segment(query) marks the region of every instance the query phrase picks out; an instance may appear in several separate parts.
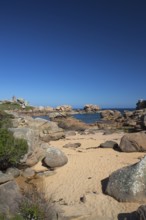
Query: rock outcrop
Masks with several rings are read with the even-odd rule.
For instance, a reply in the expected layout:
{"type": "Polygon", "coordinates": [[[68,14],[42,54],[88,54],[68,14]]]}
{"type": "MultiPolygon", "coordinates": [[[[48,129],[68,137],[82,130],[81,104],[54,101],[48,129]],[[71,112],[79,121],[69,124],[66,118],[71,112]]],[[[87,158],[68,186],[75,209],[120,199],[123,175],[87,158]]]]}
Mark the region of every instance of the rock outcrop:
{"type": "Polygon", "coordinates": [[[146,108],[146,100],[141,99],[137,101],[139,102],[136,103],[136,109],[140,110],[138,109],[142,109],[146,108]]]}
{"type": "Polygon", "coordinates": [[[16,213],[18,210],[18,208],[20,200],[22,197],[19,186],[17,184],[15,181],[9,181],[3,184],[0,184],[0,212],[3,213],[16,213]]]}
{"type": "Polygon", "coordinates": [[[114,120],[118,118],[121,118],[122,116],[121,112],[116,110],[103,110],[103,112],[102,110],[100,114],[102,119],[107,120],[114,120]]]}
{"type": "Polygon", "coordinates": [[[36,164],[39,160],[39,159],[44,157],[46,151],[47,150],[41,147],[42,143],[51,141],[52,140],[57,140],[65,137],[65,134],[63,129],[58,127],[57,123],[56,122],[45,120],[47,119],[37,118],[33,119],[32,117],[26,116],[21,116],[15,115],[15,117],[12,122],[15,128],[10,128],[9,130],[14,133],[13,134],[15,138],[22,138],[26,140],[28,144],[29,148],[28,152],[21,161],[21,163],[25,165],[32,166],[36,164]]]}
{"type": "Polygon", "coordinates": [[[54,121],[57,122],[59,127],[65,129],[63,130],[71,131],[69,130],[79,131],[83,131],[89,128],[90,126],[87,124],[72,117],[68,117],[66,118],[55,118],[54,121]]]}
{"type": "Polygon", "coordinates": [[[145,202],[146,200],[146,155],[141,161],[133,165],[125,167],[114,172],[109,176],[109,180],[105,192],[109,195],[113,197],[117,200],[121,202],[145,202]]]}
{"type": "Polygon", "coordinates": [[[68,105],[61,105],[63,106],[58,106],[54,109],[58,111],[65,112],[72,111],[72,106],[68,105]]]}
{"type": "Polygon", "coordinates": [[[90,113],[98,112],[100,109],[100,107],[96,105],[90,104],[86,104],[83,109],[85,110],[85,112],[89,113],[92,112],[90,113]]]}

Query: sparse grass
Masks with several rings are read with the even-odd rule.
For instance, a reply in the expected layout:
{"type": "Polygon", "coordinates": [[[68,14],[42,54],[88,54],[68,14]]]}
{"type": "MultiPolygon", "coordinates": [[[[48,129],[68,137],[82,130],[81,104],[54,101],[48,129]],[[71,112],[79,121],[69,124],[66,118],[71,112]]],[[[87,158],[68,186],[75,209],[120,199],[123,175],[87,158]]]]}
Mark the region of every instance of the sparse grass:
{"type": "Polygon", "coordinates": [[[52,218],[52,214],[54,214],[54,207],[51,202],[51,199],[49,200],[46,199],[45,194],[42,188],[41,191],[38,191],[36,187],[33,184],[33,187],[26,192],[24,193],[24,197],[20,204],[19,208],[19,212],[22,217],[27,220],[51,220],[52,218]]]}
{"type": "Polygon", "coordinates": [[[21,105],[17,103],[3,103],[1,104],[0,105],[0,110],[12,110],[21,109],[21,105]]]}
{"type": "Polygon", "coordinates": [[[20,203],[16,214],[12,216],[9,212],[9,217],[5,214],[0,214],[0,220],[47,220],[58,219],[58,214],[54,204],[53,204],[51,199],[46,199],[45,197],[45,193],[42,192],[42,188],[41,191],[38,191],[36,187],[33,185],[28,191],[24,192],[23,198],[20,203]]]}
{"type": "MultiPolygon", "coordinates": [[[[23,110],[22,106],[20,104],[16,103],[3,103],[1,104],[0,105],[0,110],[23,110]]],[[[31,106],[26,106],[25,110],[27,110],[25,111],[30,110],[34,108],[31,106]]]]}

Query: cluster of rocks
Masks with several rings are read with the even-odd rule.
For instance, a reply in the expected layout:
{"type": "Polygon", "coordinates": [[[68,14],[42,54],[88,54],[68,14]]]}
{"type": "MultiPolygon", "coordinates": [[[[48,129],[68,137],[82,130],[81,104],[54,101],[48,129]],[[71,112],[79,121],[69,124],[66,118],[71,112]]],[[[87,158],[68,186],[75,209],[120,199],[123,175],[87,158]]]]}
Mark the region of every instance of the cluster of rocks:
{"type": "MultiPolygon", "coordinates": [[[[122,168],[114,172],[107,178],[103,180],[102,179],[103,192],[116,199],[117,201],[122,202],[134,202],[145,203],[146,201],[146,156],[144,156],[138,163],[128,166],[122,168]]],[[[106,148],[112,148],[119,151],[128,153],[131,152],[146,152],[146,131],[143,131],[139,132],[126,134],[122,137],[119,146],[116,142],[112,141],[105,141],[107,142],[101,144],[99,147],[106,148]]],[[[128,218],[123,218],[126,220],[130,219],[141,220],[145,220],[146,218],[146,205],[143,205],[138,208],[138,210],[132,213],[127,213],[128,218]]],[[[118,218],[123,219],[121,218],[120,217],[120,213],[118,218]]]]}
{"type": "Polygon", "coordinates": [[[128,111],[124,111],[123,115],[120,111],[114,110],[104,110],[100,112],[100,113],[102,120],[101,122],[96,123],[99,127],[100,128],[107,128],[105,127],[112,128],[123,128],[128,129],[128,128],[134,131],[140,131],[145,129],[146,127],[146,109],[140,109],[142,110],[128,111]]]}
{"type": "Polygon", "coordinates": [[[146,100],[141,99],[137,101],[139,102],[136,103],[136,109],[138,109],[138,110],[146,108],[146,100]]]}
{"type": "Polygon", "coordinates": [[[94,113],[99,111],[100,109],[100,107],[96,105],[90,104],[86,104],[88,105],[85,105],[83,109],[86,111],[84,112],[90,113],[94,113]]]}
{"type": "Polygon", "coordinates": [[[72,115],[70,114],[87,113],[94,113],[98,112],[100,108],[99,106],[90,104],[91,105],[86,105],[82,108],[84,109],[73,109],[72,106],[68,105],[64,105],[58,106],[55,108],[48,106],[30,106],[32,107],[28,109],[22,108],[24,109],[16,109],[15,111],[20,113],[21,114],[26,114],[30,116],[33,116],[38,115],[36,116],[43,115],[50,115],[52,113],[59,113],[57,114],[61,113],[66,114],[72,115]]]}
{"type": "Polygon", "coordinates": [[[20,164],[21,170],[14,168],[10,168],[4,172],[0,172],[0,200],[1,202],[0,207],[0,211],[5,213],[9,210],[12,214],[17,210],[19,201],[22,197],[20,189],[18,185],[14,179],[20,175],[28,179],[36,177],[46,176],[54,174],[54,170],[58,167],[65,165],[68,161],[67,156],[60,150],[52,146],[50,146],[49,141],[53,140],[57,140],[65,137],[65,133],[63,129],[59,128],[56,122],[54,122],[39,118],[34,119],[28,116],[20,116],[15,113],[12,121],[13,127],[8,129],[13,133],[14,137],[18,138],[22,138],[27,140],[28,146],[28,151],[26,155],[20,160],[20,164]],[[48,169],[43,172],[37,172],[31,167],[39,162],[41,160],[43,166],[48,169]]]}

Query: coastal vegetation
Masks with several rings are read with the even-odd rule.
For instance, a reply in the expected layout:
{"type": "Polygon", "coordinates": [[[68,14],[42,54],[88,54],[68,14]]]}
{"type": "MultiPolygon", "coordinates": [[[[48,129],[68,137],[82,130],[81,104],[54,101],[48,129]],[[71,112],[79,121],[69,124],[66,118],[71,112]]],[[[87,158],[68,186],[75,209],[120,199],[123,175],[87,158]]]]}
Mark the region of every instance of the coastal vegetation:
{"type": "Polygon", "coordinates": [[[5,170],[10,167],[13,166],[18,166],[19,164],[20,159],[27,153],[28,148],[27,141],[22,139],[18,139],[14,138],[12,133],[6,129],[0,128],[0,170],[5,170]]]}
{"type": "MultiPolygon", "coordinates": [[[[44,194],[42,191],[38,191],[35,185],[33,184],[34,185],[28,183],[27,190],[25,189],[22,190],[20,199],[18,201],[18,206],[17,210],[13,213],[10,212],[12,211],[4,211],[0,210],[0,220],[39,220],[52,219],[52,214],[55,210],[51,202],[46,199],[44,194]]],[[[7,172],[6,172],[8,168],[16,167],[20,168],[20,159],[24,157],[24,156],[28,151],[28,145],[26,140],[20,138],[20,139],[14,137],[12,132],[9,131],[9,128],[12,127],[12,123],[13,115],[8,114],[0,109],[0,170],[1,176],[3,175],[7,175],[7,172]]],[[[1,192],[3,192],[2,189],[1,192]]]]}
{"type": "Polygon", "coordinates": [[[45,197],[45,193],[44,195],[43,191],[38,191],[38,190],[34,184],[30,185],[28,190],[23,193],[23,197],[19,203],[19,206],[16,214],[12,215],[13,214],[9,213],[9,217],[7,214],[0,214],[0,220],[52,220],[52,217],[55,211],[55,209],[50,200],[47,200],[45,197]]]}
{"type": "MultiPolygon", "coordinates": [[[[17,103],[13,102],[15,103],[11,102],[7,102],[5,103],[1,103],[0,106],[0,110],[22,110],[23,108],[21,107],[23,106],[18,103],[17,103]]],[[[31,110],[34,108],[31,106],[25,106],[25,110],[31,110]]]]}
{"type": "Polygon", "coordinates": [[[11,120],[13,117],[13,116],[8,114],[3,111],[0,111],[0,170],[4,170],[12,166],[16,166],[18,165],[21,158],[22,157],[27,153],[28,148],[27,141],[22,139],[17,139],[13,137],[13,134],[7,129],[12,126],[11,120]]]}

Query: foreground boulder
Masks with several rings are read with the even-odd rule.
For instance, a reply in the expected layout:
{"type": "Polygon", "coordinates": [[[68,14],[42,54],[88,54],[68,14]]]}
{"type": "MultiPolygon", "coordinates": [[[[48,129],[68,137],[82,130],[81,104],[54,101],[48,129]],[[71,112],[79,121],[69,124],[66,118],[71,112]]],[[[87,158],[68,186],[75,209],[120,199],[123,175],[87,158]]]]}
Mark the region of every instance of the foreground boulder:
{"type": "Polygon", "coordinates": [[[121,140],[120,145],[120,150],[124,152],[142,152],[146,151],[146,133],[145,131],[141,131],[143,132],[132,133],[124,135],[121,140]]]}
{"type": "Polygon", "coordinates": [[[5,183],[14,179],[14,177],[10,174],[6,174],[0,171],[0,184],[1,184],[5,183]]]}
{"type": "Polygon", "coordinates": [[[105,192],[109,195],[113,197],[117,200],[121,202],[142,202],[146,201],[146,155],[141,161],[133,165],[125,167],[114,172],[110,175],[109,179],[105,192]]]}
{"type": "Polygon", "coordinates": [[[61,166],[65,165],[68,161],[68,159],[66,155],[60,150],[54,147],[49,147],[46,152],[46,155],[43,160],[43,164],[48,167],[51,168],[61,167],[61,166]]]}
{"type": "Polygon", "coordinates": [[[20,200],[22,197],[22,195],[21,195],[19,187],[15,181],[10,181],[0,185],[0,213],[16,213],[18,211],[18,207],[20,200]]]}

